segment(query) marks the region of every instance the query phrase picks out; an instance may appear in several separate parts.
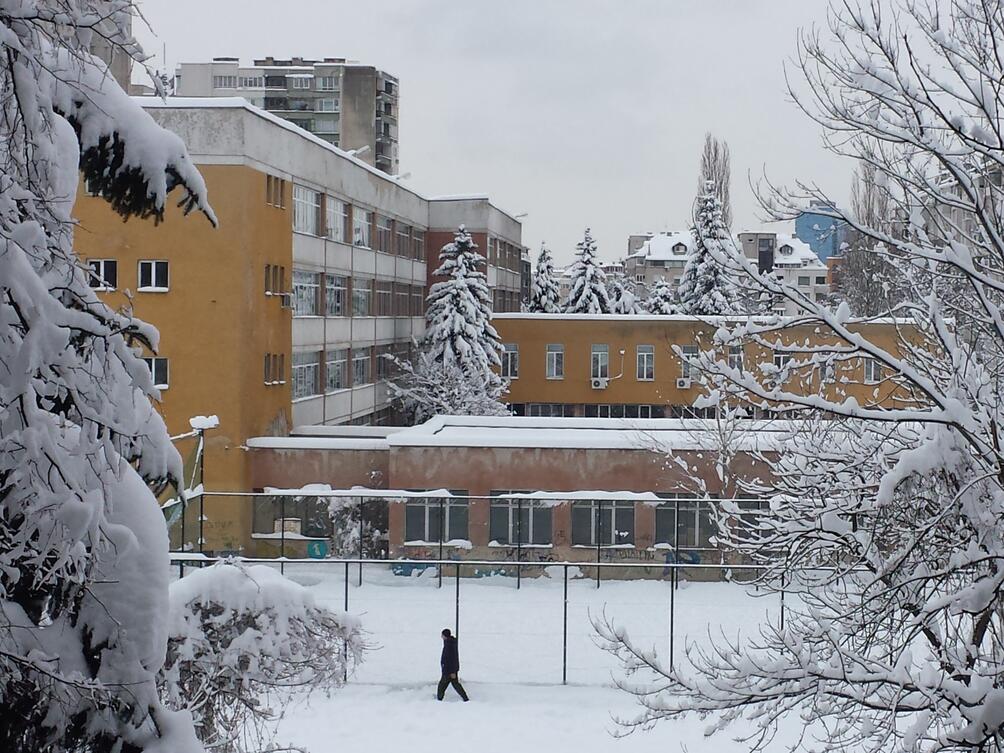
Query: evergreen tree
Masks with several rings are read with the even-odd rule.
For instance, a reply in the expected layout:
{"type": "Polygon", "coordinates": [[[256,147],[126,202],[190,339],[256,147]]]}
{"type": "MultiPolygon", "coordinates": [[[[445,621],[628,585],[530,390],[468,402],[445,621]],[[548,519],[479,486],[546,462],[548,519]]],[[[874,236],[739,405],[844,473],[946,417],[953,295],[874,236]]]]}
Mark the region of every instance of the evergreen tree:
{"type": "Polygon", "coordinates": [[[658,315],[667,315],[679,313],[679,309],[676,300],[676,291],[673,286],[664,278],[659,278],[655,283],[648,297],[645,302],[645,308],[648,313],[658,315]]]}
{"type": "Polygon", "coordinates": [[[607,275],[607,291],[610,304],[610,314],[635,314],[642,313],[642,306],[632,289],[632,285],[622,273],[607,275]]]}
{"type": "Polygon", "coordinates": [[[446,245],[440,251],[440,266],[434,275],[446,278],[433,284],[427,299],[425,349],[434,361],[448,367],[458,366],[464,374],[474,377],[491,375],[493,367],[501,366],[501,341],[491,322],[491,297],[485,274],[479,269],[486,261],[464,226],[460,226],[453,242],[446,245]]]}
{"type": "Polygon", "coordinates": [[[553,261],[551,254],[546,245],[542,243],[533,275],[531,286],[531,296],[529,310],[534,313],[560,313],[559,292],[554,273],[553,261]]]}
{"type": "Polygon", "coordinates": [[[596,261],[596,245],[587,227],[582,241],[578,243],[576,259],[572,267],[572,285],[568,300],[564,308],[564,313],[591,314],[610,314],[610,304],[605,284],[607,277],[596,261]]]}
{"type": "Polygon", "coordinates": [[[680,313],[697,316],[720,315],[729,315],[737,313],[737,292],[724,267],[724,260],[730,256],[727,247],[734,244],[722,219],[721,204],[712,181],[706,181],[704,191],[698,198],[693,233],[694,245],[688,256],[685,268],[678,287],[680,313]]]}
{"type": "Polygon", "coordinates": [[[139,350],[156,353],[157,330],[105,305],[89,284],[89,272],[75,256],[73,206],[81,171],[90,188],[124,218],[164,219],[169,192],[176,189],[182,211],[201,210],[215,223],[202,180],[179,137],[163,128],[121,90],[103,63],[89,53],[90,40],[101,38],[114,51],[141,61],[143,53],[129,32],[131,3],[93,0],[35,0],[29,3],[0,0],[4,53],[0,67],[0,138],[3,148],[0,188],[0,706],[0,751],[88,752],[191,751],[199,749],[190,717],[165,710],[158,697],[156,680],[167,646],[169,541],[154,491],[180,479],[183,465],[151,400],[159,396],[139,350]]]}

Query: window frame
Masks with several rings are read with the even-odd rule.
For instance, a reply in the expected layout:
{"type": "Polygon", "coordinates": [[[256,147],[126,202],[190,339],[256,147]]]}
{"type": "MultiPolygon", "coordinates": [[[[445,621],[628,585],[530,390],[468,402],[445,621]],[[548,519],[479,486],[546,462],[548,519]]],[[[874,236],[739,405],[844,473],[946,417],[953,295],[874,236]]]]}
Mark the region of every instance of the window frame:
{"type": "Polygon", "coordinates": [[[551,343],[545,345],[545,379],[550,380],[559,381],[564,379],[564,343],[551,343]]]}
{"type": "Polygon", "coordinates": [[[320,225],[322,218],[322,192],[294,183],[293,190],[293,231],[316,236],[322,235],[320,225]]]}
{"type": "Polygon", "coordinates": [[[118,281],[117,276],[118,260],[113,258],[87,259],[88,281],[89,287],[93,290],[100,292],[112,292],[118,290],[118,281]],[[109,277],[113,278],[108,285],[109,277]],[[109,276],[109,269],[112,271],[109,276]]]}
{"type": "Polygon", "coordinates": [[[698,372],[697,367],[690,362],[691,358],[696,357],[699,353],[699,346],[691,345],[680,346],[681,354],[680,356],[681,370],[680,378],[693,380],[696,379],[698,372]]]}
{"type": "Polygon", "coordinates": [[[349,388],[349,348],[337,348],[324,351],[325,366],[324,385],[325,394],[349,388]],[[341,380],[333,380],[333,376],[337,375],[340,370],[341,380]]]}
{"type": "Polygon", "coordinates": [[[621,547],[626,544],[636,547],[637,526],[636,503],[632,501],[614,500],[575,500],[572,504],[570,527],[570,540],[573,547],[594,547],[607,548],[616,546],[621,547]],[[589,510],[590,534],[588,543],[577,541],[575,518],[578,511],[581,515],[582,510],[589,510]],[[617,540],[617,510],[625,512],[630,511],[631,522],[628,539],[617,540]],[[608,530],[604,530],[604,518],[608,513],[610,517],[608,530]],[[609,538],[603,535],[609,533],[609,538]]]}
{"type": "Polygon", "coordinates": [[[165,390],[169,388],[170,384],[170,367],[169,358],[162,356],[143,356],[142,359],[146,364],[149,369],[154,388],[160,390],[165,390]],[[157,367],[163,365],[165,379],[161,380],[157,380],[157,367]]]}
{"type": "Polygon", "coordinates": [[[490,494],[489,507],[489,540],[503,546],[524,547],[549,547],[554,545],[554,536],[553,505],[543,505],[540,501],[526,499],[510,498],[500,499],[500,495],[520,493],[514,490],[492,490],[490,494]],[[499,537],[496,527],[498,521],[496,516],[504,513],[505,517],[505,536],[499,537]],[[546,529],[546,538],[542,533],[541,528],[546,529]],[[525,524],[521,518],[525,512],[525,524]],[[546,518],[546,524],[542,521],[546,518]]]}
{"type": "Polygon", "coordinates": [[[636,381],[655,381],[655,349],[654,345],[642,344],[636,345],[636,381]]]}
{"type": "Polygon", "coordinates": [[[324,291],[324,316],[331,318],[348,316],[349,278],[344,275],[329,273],[324,273],[323,277],[324,291]]]}
{"type": "Polygon", "coordinates": [[[501,376],[511,380],[515,380],[519,378],[519,351],[517,343],[504,343],[501,355],[501,376]]]}
{"type": "Polygon", "coordinates": [[[321,315],[320,301],[320,294],[322,282],[321,273],[311,270],[293,268],[293,317],[315,317],[321,315]],[[303,308],[311,298],[313,302],[308,311],[303,308]],[[305,280],[305,276],[310,276],[314,281],[310,282],[305,280]],[[312,297],[305,291],[313,290],[312,297]]]}
{"type": "Polygon", "coordinates": [[[446,543],[453,540],[470,541],[470,507],[468,499],[452,498],[409,498],[405,503],[405,521],[404,542],[419,541],[427,543],[446,543]],[[422,536],[416,539],[410,536],[412,521],[409,513],[421,508],[422,520],[422,536]],[[455,513],[463,510],[464,528],[464,536],[451,536],[455,513]],[[430,536],[430,521],[434,516],[430,514],[430,510],[435,510],[437,514],[441,512],[439,529],[434,537],[430,536]]]}
{"type": "Polygon", "coordinates": [[[591,344],[590,359],[590,379],[609,379],[609,344],[591,344]]]}
{"type": "Polygon", "coordinates": [[[151,292],[158,293],[169,292],[170,288],[170,279],[169,260],[163,259],[140,259],[137,263],[137,292],[151,292]],[[142,283],[144,266],[148,266],[150,270],[150,277],[152,284],[145,286],[142,283]],[[163,265],[164,277],[164,285],[157,285],[158,279],[157,272],[159,265],[163,265]]]}
{"type": "Polygon", "coordinates": [[[292,397],[293,401],[321,395],[321,365],[322,353],[318,351],[302,351],[293,353],[291,368],[292,368],[292,397]],[[311,358],[308,362],[297,362],[304,361],[304,357],[311,358]],[[311,383],[313,380],[313,391],[310,391],[311,383]]]}

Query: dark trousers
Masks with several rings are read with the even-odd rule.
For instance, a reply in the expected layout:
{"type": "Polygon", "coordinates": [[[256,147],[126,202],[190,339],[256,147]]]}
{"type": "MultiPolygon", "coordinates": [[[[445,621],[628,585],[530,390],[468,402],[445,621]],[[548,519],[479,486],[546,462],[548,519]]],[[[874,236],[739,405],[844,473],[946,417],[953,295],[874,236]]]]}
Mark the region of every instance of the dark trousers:
{"type": "Polygon", "coordinates": [[[440,701],[443,700],[448,685],[452,685],[455,690],[465,702],[469,699],[463,687],[459,681],[458,676],[453,672],[448,674],[443,674],[437,688],[437,696],[440,701]]]}

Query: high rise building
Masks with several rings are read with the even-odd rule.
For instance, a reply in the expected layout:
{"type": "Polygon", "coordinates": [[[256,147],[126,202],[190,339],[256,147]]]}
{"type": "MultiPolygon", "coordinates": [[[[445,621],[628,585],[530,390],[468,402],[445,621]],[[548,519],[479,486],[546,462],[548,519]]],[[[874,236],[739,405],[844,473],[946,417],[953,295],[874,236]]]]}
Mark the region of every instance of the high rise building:
{"type": "Polygon", "coordinates": [[[284,60],[268,57],[254,60],[252,66],[242,66],[238,58],[218,56],[208,63],[180,63],[175,75],[175,95],[186,97],[243,97],[256,106],[274,113],[342,149],[355,151],[360,159],[389,174],[397,174],[399,162],[398,153],[399,82],[397,78],[374,67],[336,58],[313,60],[296,57],[284,60]]]}
{"type": "Polygon", "coordinates": [[[797,238],[807,244],[823,263],[830,257],[840,255],[845,233],[844,223],[837,220],[827,214],[814,210],[828,210],[832,212],[835,207],[831,204],[817,200],[812,200],[808,209],[802,212],[795,220],[795,234],[797,238]]]}

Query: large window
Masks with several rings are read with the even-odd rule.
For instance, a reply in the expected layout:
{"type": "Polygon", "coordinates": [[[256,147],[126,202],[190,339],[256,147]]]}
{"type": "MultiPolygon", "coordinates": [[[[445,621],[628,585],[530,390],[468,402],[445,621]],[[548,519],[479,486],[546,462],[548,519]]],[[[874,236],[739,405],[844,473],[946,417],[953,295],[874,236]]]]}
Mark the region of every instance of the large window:
{"type": "Polygon", "coordinates": [[[348,292],[348,287],[347,278],[343,276],[329,274],[325,274],[325,315],[331,317],[347,316],[348,292]]]}
{"type": "Polygon", "coordinates": [[[320,394],[320,352],[308,352],[294,353],[292,360],[293,382],[293,395],[294,399],[320,394]]]}
{"type": "Polygon", "coordinates": [[[117,286],[117,260],[111,259],[96,259],[88,261],[88,265],[90,270],[89,281],[90,288],[105,291],[115,290],[117,286]]]}
{"type": "Polygon", "coordinates": [[[697,358],[698,352],[698,347],[688,345],[681,348],[682,353],[681,360],[681,377],[688,379],[694,379],[698,375],[696,367],[692,364],[692,360],[697,358]]]}
{"type": "MultiPolygon", "coordinates": [[[[526,409],[527,415],[531,417],[564,417],[566,413],[566,404],[557,403],[528,403],[526,409]]],[[[572,406],[567,406],[570,410],[572,406]]]]}
{"type": "Polygon", "coordinates": [[[337,111],[338,100],[333,98],[320,98],[315,101],[315,112],[319,112],[332,113],[337,111]]]}
{"type": "Polygon", "coordinates": [[[329,239],[339,242],[345,242],[349,231],[349,206],[348,204],[330,196],[326,196],[326,234],[329,239]]]}
{"type": "Polygon", "coordinates": [[[357,317],[365,317],[372,316],[372,280],[354,278],[352,282],[352,316],[357,317]]]}
{"type": "Polygon", "coordinates": [[[595,501],[591,502],[573,502],[572,507],[572,545],[606,546],[633,544],[635,532],[634,503],[621,501],[595,501]]]}
{"type": "Polygon", "coordinates": [[[594,344],[591,348],[591,365],[590,374],[592,379],[601,378],[609,378],[609,349],[608,345],[602,344],[603,345],[594,344]]]}
{"type": "Polygon", "coordinates": [[[348,363],[349,351],[346,349],[327,350],[325,360],[325,388],[327,392],[344,389],[348,387],[348,363]]]}
{"type": "Polygon", "coordinates": [[[728,355],[728,366],[731,368],[739,371],[743,371],[743,350],[742,346],[729,346],[728,355]]]}
{"type": "MultiPolygon", "coordinates": [[[[552,544],[552,529],[553,507],[529,500],[514,500],[492,499],[490,507],[490,540],[499,544],[524,544],[547,545],[552,544]]],[[[512,492],[495,490],[491,492],[492,497],[512,492]]]]}
{"type": "Polygon", "coordinates": [[[238,82],[238,76],[234,75],[215,75],[213,78],[213,87],[216,89],[233,89],[237,88],[238,82]]]}
{"type": "Polygon", "coordinates": [[[372,382],[371,360],[371,348],[366,347],[364,348],[354,348],[352,352],[352,382],[353,386],[361,386],[372,382]]]}
{"type": "Polygon", "coordinates": [[[412,286],[411,291],[411,298],[410,315],[413,317],[422,317],[425,313],[425,288],[420,286],[412,286]]]}
{"type": "MultiPolygon", "coordinates": [[[[405,540],[410,541],[433,542],[459,540],[468,540],[468,501],[459,499],[412,499],[406,505],[405,540]]],[[[452,494],[467,495],[465,490],[450,490],[452,494]]]]}
{"type": "Polygon", "coordinates": [[[411,253],[410,242],[411,230],[409,226],[397,221],[396,228],[396,245],[395,252],[398,256],[405,257],[410,257],[411,253]]]}
{"type": "Polygon", "coordinates": [[[352,217],[353,221],[353,245],[360,247],[370,248],[371,243],[370,239],[371,229],[372,213],[359,207],[353,207],[352,217]]]}
{"type": "Polygon", "coordinates": [[[317,90],[322,91],[333,91],[338,88],[339,80],[338,76],[329,75],[327,76],[321,76],[316,78],[317,90]]]}
{"type": "Polygon", "coordinates": [[[501,370],[501,377],[511,379],[517,379],[519,375],[519,361],[518,344],[506,343],[503,347],[501,370]]]}
{"type": "Polygon", "coordinates": [[[393,231],[393,221],[385,216],[377,215],[377,250],[386,253],[392,253],[393,231]]]}
{"type": "Polygon", "coordinates": [[[145,357],[143,359],[150,371],[155,388],[160,389],[167,389],[169,385],[169,363],[167,358],[163,357],[145,357]]]}
{"type": "Polygon", "coordinates": [[[882,363],[874,358],[864,358],[864,382],[867,384],[878,384],[883,380],[882,363]]]}
{"type": "Polygon", "coordinates": [[[381,281],[379,280],[374,283],[375,308],[374,315],[379,316],[393,316],[393,283],[389,281],[381,281]]]}
{"type": "Polygon", "coordinates": [[[169,265],[167,260],[140,260],[138,264],[138,290],[145,292],[166,292],[169,288],[169,265]]]}
{"type": "Polygon", "coordinates": [[[308,90],[312,88],[312,83],[313,77],[309,75],[297,75],[293,76],[289,76],[288,79],[291,89],[300,90],[308,90]]]}
{"type": "Polygon", "coordinates": [[[319,222],[321,214],[321,193],[295,184],[293,189],[294,209],[294,231],[319,235],[319,222]]]}
{"type": "Polygon", "coordinates": [[[424,248],[425,242],[425,231],[414,228],[412,235],[412,248],[413,256],[416,260],[423,261],[425,260],[425,252],[424,248]]]}
{"type": "Polygon", "coordinates": [[[300,269],[293,269],[294,316],[315,316],[319,314],[319,306],[320,274],[300,269]]]}
{"type": "Polygon", "coordinates": [[[654,380],[654,346],[650,345],[638,345],[636,357],[637,359],[637,371],[636,376],[639,381],[650,381],[654,380]]]}
{"type": "Polygon", "coordinates": [[[564,348],[563,344],[546,344],[546,379],[559,380],[564,378],[564,348]]]}
{"type": "Polygon", "coordinates": [[[773,359],[774,366],[779,370],[784,370],[787,368],[793,357],[790,353],[774,352],[773,359]]]}
{"type": "Polygon", "coordinates": [[[656,530],[655,543],[690,549],[696,548],[701,549],[714,548],[711,539],[716,535],[717,529],[713,519],[711,501],[681,498],[663,503],[656,508],[656,530]]]}

